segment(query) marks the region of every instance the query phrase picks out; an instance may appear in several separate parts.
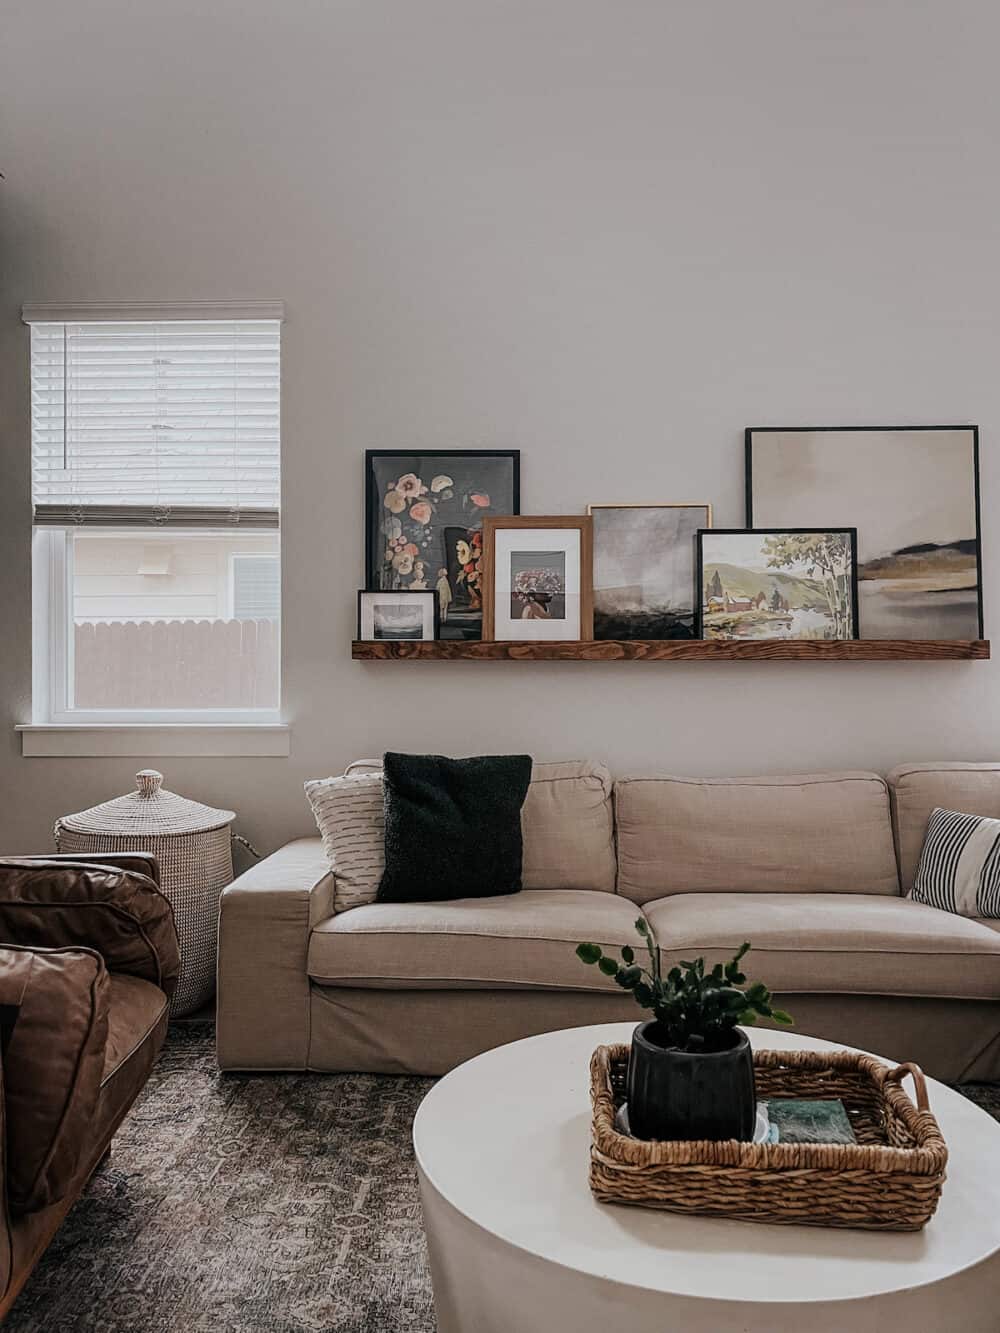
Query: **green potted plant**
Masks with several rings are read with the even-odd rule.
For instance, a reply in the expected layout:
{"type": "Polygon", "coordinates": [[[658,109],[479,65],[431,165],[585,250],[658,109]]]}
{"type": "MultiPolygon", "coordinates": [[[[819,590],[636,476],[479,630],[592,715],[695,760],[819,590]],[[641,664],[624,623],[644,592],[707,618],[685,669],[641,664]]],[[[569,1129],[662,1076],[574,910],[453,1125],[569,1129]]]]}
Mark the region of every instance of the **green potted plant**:
{"type": "Polygon", "coordinates": [[[703,958],[683,962],[662,975],[658,948],[644,917],[634,923],[649,952],[649,968],[640,966],[630,945],[621,947],[619,961],[605,954],[596,943],[580,943],[576,955],[587,965],[595,965],[655,1016],[637,1026],[632,1039],[627,1078],[627,1106],[630,1133],[642,1139],[752,1139],[757,1115],[752,1053],[748,1039],[738,1025],[752,1024],[759,1015],[787,1025],[793,1022],[788,1014],[771,1006],[771,991],[759,981],[748,986],[739,965],[751,946],[746,941],[728,963],[717,963],[708,972],[703,958]]]}

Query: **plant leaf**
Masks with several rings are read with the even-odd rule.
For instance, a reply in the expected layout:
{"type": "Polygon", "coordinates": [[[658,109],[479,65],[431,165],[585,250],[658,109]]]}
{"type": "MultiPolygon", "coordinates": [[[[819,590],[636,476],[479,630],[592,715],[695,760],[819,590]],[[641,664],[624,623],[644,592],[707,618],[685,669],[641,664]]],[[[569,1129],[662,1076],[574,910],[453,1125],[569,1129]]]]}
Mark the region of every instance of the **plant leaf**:
{"type": "Polygon", "coordinates": [[[788,1025],[794,1025],[794,1018],[785,1011],[776,1009],[771,1012],[773,1020],[781,1024],[788,1025]]]}
{"type": "Polygon", "coordinates": [[[649,933],[649,927],[645,918],[640,918],[635,921],[635,929],[641,936],[646,937],[649,933]]]}
{"type": "Polygon", "coordinates": [[[602,951],[600,947],[593,943],[585,942],[579,944],[576,949],[576,956],[583,962],[587,964],[593,964],[599,961],[602,956],[602,951]]]}
{"type": "Polygon", "coordinates": [[[622,959],[627,965],[631,965],[634,961],[634,951],[630,946],[626,945],[621,948],[621,955],[622,959]]]}
{"type": "Polygon", "coordinates": [[[614,976],[618,973],[619,967],[618,963],[610,957],[603,956],[598,959],[598,967],[603,974],[609,976],[614,976]]]}

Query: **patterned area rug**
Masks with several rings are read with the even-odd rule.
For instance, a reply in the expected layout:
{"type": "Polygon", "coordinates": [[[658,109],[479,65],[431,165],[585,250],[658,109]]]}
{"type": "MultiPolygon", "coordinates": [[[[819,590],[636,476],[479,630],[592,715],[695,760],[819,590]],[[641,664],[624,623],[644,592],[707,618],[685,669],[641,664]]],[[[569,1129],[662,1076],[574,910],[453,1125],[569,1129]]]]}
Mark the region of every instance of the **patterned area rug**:
{"type": "Polygon", "coordinates": [[[220,1075],[215,1062],[213,1024],[174,1024],[151,1081],[119,1131],[108,1165],[98,1172],[41,1261],[4,1326],[6,1333],[343,1333],[433,1333],[435,1323],[410,1135],[412,1119],[432,1079],[347,1075],[220,1075]]]}
{"type": "MultiPolygon", "coordinates": [[[[350,1075],[220,1076],[215,1063],[213,1026],[207,1024],[175,1024],[146,1092],[122,1125],[109,1164],[96,1175],[43,1258],[4,1327],[10,1333],[304,1333],[434,1333],[435,1323],[410,1137],[412,1118],[432,1079],[350,1075]]],[[[1000,1086],[966,1085],[962,1090],[1000,1120],[1000,1086]]]]}

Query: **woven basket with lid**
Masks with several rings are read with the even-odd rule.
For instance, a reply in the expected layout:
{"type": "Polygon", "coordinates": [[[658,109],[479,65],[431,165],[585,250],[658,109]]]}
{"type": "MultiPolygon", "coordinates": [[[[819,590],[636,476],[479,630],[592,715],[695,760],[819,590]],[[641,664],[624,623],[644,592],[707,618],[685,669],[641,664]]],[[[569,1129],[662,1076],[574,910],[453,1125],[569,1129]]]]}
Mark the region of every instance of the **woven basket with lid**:
{"type": "Polygon", "coordinates": [[[235,812],[213,808],[162,789],[163,774],[149,768],[136,774],[136,791],[57,820],[54,831],[58,851],[62,853],[144,851],[154,854],[160,865],[162,890],[173,908],[180,947],[181,967],[179,983],[170,1007],[174,1017],[195,1011],[211,997],[214,989],[220,891],[233,879],[230,825],[235,812]]]}

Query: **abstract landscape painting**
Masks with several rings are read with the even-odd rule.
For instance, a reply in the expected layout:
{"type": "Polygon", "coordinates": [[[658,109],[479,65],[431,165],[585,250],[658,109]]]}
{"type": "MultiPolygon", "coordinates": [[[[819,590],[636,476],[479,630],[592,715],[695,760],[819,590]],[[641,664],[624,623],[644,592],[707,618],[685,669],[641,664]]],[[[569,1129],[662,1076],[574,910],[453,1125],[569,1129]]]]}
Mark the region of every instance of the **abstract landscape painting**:
{"type": "Polygon", "coordinates": [[[860,632],[863,638],[910,639],[975,639],[983,637],[978,485],[978,432],[975,426],[900,428],[830,428],[811,430],[749,429],[746,434],[748,525],[765,526],[847,523],[857,526],[860,632]]]}
{"type": "Polygon", "coordinates": [[[591,505],[588,509],[593,521],[594,565],[594,638],[613,640],[693,639],[696,635],[696,602],[695,567],[697,531],[711,525],[711,507],[707,504],[684,505],[591,505]]]}
{"type": "Polygon", "coordinates": [[[699,532],[698,578],[701,591],[701,637],[708,639],[784,639],[849,640],[857,637],[857,608],[855,550],[856,535],[853,529],[817,530],[714,530],[699,532]]]}

